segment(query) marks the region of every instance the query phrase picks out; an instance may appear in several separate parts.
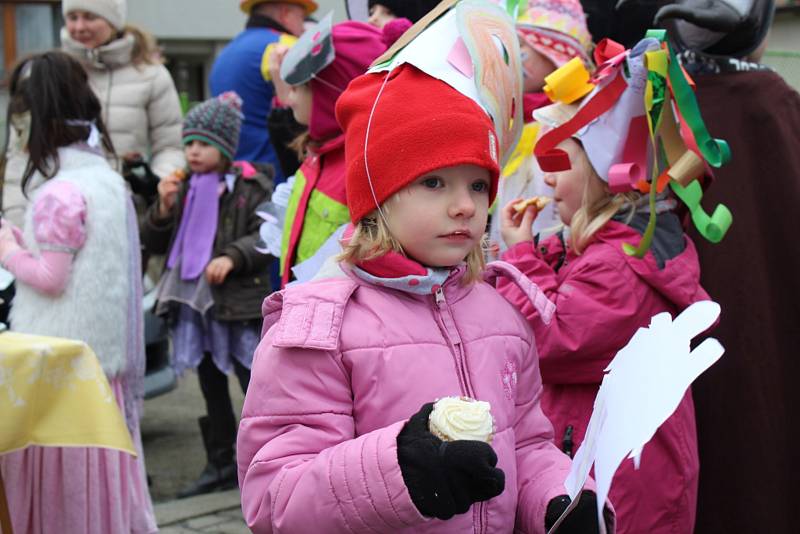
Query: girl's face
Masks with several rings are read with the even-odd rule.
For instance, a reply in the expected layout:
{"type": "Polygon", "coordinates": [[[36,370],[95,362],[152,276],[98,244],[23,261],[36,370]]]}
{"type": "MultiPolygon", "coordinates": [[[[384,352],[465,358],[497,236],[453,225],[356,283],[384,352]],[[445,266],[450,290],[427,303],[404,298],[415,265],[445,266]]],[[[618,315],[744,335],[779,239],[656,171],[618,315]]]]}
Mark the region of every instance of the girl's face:
{"type": "Polygon", "coordinates": [[[388,8],[381,4],[374,4],[369,10],[369,14],[368,23],[378,28],[382,28],[389,22],[397,18],[388,8]]]}
{"type": "Polygon", "coordinates": [[[195,139],[184,145],[184,150],[187,163],[192,173],[203,174],[218,171],[222,162],[222,153],[215,147],[202,141],[195,139]]]}
{"type": "Polygon", "coordinates": [[[67,13],[66,20],[66,27],[70,37],[84,46],[90,49],[94,49],[111,41],[115,33],[113,26],[105,19],[91,12],[80,10],[74,10],[67,13]]]}
{"type": "Polygon", "coordinates": [[[309,126],[312,107],[312,91],[309,84],[307,83],[296,86],[291,86],[288,95],[288,104],[292,109],[295,120],[302,125],[309,126]]]}
{"type": "Polygon", "coordinates": [[[429,267],[452,267],[462,262],[481,240],[486,227],[490,192],[490,174],[487,169],[473,165],[461,165],[436,170],[421,177],[403,189],[386,202],[385,213],[390,230],[408,256],[429,267]]]}
{"type": "Polygon", "coordinates": [[[523,89],[524,93],[541,92],[545,84],[544,78],[554,71],[556,67],[552,61],[532,47],[524,40],[524,39],[520,39],[520,49],[522,62],[523,76],[523,89]]]}
{"type": "Polygon", "coordinates": [[[561,142],[558,147],[568,153],[572,169],[565,171],[545,173],[544,182],[554,189],[554,200],[557,212],[563,223],[569,226],[575,213],[585,203],[589,205],[600,199],[604,193],[603,183],[594,171],[582,146],[572,138],[561,142]]]}

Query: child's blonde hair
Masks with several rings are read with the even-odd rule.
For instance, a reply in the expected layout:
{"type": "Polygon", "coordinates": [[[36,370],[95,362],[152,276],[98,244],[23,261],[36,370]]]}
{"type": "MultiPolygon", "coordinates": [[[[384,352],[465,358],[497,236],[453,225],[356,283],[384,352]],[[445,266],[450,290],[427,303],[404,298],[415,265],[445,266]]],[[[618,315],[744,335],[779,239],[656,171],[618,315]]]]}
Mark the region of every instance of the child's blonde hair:
{"type": "MultiPolygon", "coordinates": [[[[393,235],[381,214],[376,210],[358,222],[355,226],[354,232],[343,248],[343,252],[338,256],[339,260],[353,265],[379,257],[389,252],[395,252],[405,255],[403,248],[393,235]]],[[[465,259],[466,267],[466,273],[463,280],[464,285],[479,281],[485,266],[486,240],[485,235],[476,246],[470,251],[465,259]]],[[[384,213],[387,209],[385,203],[382,209],[384,213]]]]}
{"type": "Polygon", "coordinates": [[[601,179],[590,162],[582,144],[578,142],[582,156],[572,163],[582,166],[584,171],[589,174],[584,186],[582,203],[580,208],[573,215],[570,224],[570,244],[575,254],[580,255],[592,241],[594,235],[626,204],[634,204],[642,195],[636,192],[612,193],[605,181],[601,179]]]}

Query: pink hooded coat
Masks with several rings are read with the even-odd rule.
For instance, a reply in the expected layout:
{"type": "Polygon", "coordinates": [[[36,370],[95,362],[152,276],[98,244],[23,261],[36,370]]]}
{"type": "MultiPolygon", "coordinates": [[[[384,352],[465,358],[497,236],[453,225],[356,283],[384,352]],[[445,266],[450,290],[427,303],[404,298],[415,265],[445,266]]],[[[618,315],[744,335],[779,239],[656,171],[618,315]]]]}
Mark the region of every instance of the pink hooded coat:
{"type": "MultiPolygon", "coordinates": [[[[668,310],[674,317],[693,302],[710,299],[699,283],[699,263],[694,245],[679,229],[668,238],[674,241],[684,240],[682,251],[659,269],[652,250],[641,260],[625,254],[621,247],[624,242],[635,244],[642,238],[638,232],[626,224],[610,220],[595,236],[595,240],[579,257],[569,250],[564,258],[564,248],[558,236],[553,236],[536,246],[531,242],[520,243],[508,250],[502,258],[526,274],[557,306],[551,325],[543,325],[536,311],[514,284],[500,283],[499,291],[528,318],[533,328],[539,353],[543,384],[542,409],[554,426],[557,446],[562,447],[567,427],[573,426],[573,453],[583,440],[598,389],[606,367],[620,349],[626,345],[637,329],[648,325],[652,316],[668,310]],[[563,265],[555,272],[554,267],[563,259],[563,265]]],[[[617,533],[692,533],[694,524],[699,466],[694,411],[691,392],[687,391],[679,407],[644,448],[639,471],[634,470],[633,461],[625,460],[614,478],[610,496],[617,512],[617,533]]]]}
{"type": "MultiPolygon", "coordinates": [[[[552,427],[540,409],[541,380],[531,330],[524,318],[486,282],[462,286],[463,268],[459,268],[443,283],[443,299],[371,285],[351,273],[292,286],[267,298],[263,304],[265,336],[257,349],[239,431],[237,454],[244,518],[255,533],[287,532],[498,533],[543,533],[545,511],[550,499],[565,493],[564,483],[571,461],[553,445],[552,427]],[[446,521],[422,517],[411,500],[398,463],[396,438],[403,425],[423,404],[445,396],[468,396],[490,402],[496,428],[492,444],[506,478],[505,491],[495,499],[473,505],[470,511],[446,521]]],[[[491,284],[498,275],[508,276],[542,311],[546,322],[554,309],[540,291],[515,269],[500,262],[489,267],[486,277],[491,284]]]]}

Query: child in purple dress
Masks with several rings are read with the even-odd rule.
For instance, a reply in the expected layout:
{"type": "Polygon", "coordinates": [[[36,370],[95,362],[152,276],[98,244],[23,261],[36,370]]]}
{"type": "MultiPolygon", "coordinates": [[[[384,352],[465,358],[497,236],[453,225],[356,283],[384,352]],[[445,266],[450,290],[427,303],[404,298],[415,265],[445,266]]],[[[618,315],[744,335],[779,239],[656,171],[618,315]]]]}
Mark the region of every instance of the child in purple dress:
{"type": "Polygon", "coordinates": [[[240,97],[229,91],[190,110],[184,122],[183,139],[188,170],[175,172],[163,179],[158,186],[159,199],[148,212],[142,228],[142,241],[149,252],[160,254],[168,253],[167,268],[158,288],[157,312],[171,317],[175,368],[180,373],[191,368],[197,370],[208,414],[199,420],[208,462],[199,479],[178,494],[179,498],[237,486],[234,450],[236,423],[227,383],[227,374],[234,371],[243,391],[247,389],[253,352],[259,341],[261,300],[270,292],[268,269],[272,258],[255,251],[260,219],[255,213],[256,207],[270,197],[272,180],[247,163],[232,161],[238,141],[242,118],[240,97]]]}

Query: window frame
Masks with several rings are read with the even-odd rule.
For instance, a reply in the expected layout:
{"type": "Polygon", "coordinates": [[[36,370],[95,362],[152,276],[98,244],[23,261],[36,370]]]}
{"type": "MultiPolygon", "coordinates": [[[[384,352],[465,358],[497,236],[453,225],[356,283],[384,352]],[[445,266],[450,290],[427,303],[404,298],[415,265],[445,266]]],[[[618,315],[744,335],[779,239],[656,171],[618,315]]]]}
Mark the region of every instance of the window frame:
{"type": "MultiPolygon", "coordinates": [[[[18,59],[17,42],[16,13],[17,6],[23,4],[45,4],[56,5],[61,2],[58,0],[4,0],[0,2],[0,24],[2,24],[3,52],[3,70],[8,73],[18,59]]],[[[0,82],[0,86],[6,87],[7,83],[5,79],[0,82]]]]}

